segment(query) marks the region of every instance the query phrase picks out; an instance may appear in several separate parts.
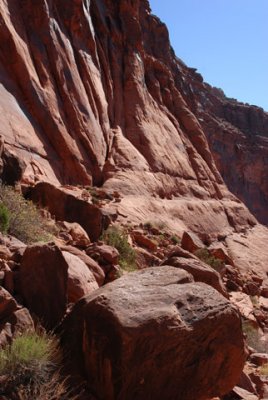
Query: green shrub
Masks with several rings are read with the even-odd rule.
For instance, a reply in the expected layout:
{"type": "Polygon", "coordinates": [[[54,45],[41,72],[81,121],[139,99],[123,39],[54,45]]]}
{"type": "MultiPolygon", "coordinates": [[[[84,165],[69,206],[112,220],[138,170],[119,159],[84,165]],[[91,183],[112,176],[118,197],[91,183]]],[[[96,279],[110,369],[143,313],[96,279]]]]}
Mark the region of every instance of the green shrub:
{"type": "Polygon", "coordinates": [[[174,235],[172,236],[171,236],[170,240],[174,243],[172,244],[176,244],[175,245],[180,243],[180,238],[175,235],[174,235]]]}
{"type": "Polygon", "coordinates": [[[215,257],[209,253],[208,249],[204,248],[205,249],[199,249],[194,252],[195,257],[196,256],[202,261],[209,265],[214,269],[219,272],[224,265],[224,262],[221,260],[215,257]]]}
{"type": "Polygon", "coordinates": [[[25,333],[15,338],[11,345],[7,346],[0,351],[0,378],[1,382],[0,393],[8,398],[24,400],[68,400],[75,399],[68,387],[66,380],[61,377],[59,372],[62,359],[57,339],[54,336],[44,333],[33,332],[35,333],[25,333]]]}
{"type": "Polygon", "coordinates": [[[15,338],[11,344],[0,351],[0,375],[3,376],[7,375],[9,377],[6,382],[4,389],[11,388],[15,385],[26,385],[30,383],[40,383],[46,381],[50,372],[58,360],[57,343],[54,337],[46,334],[40,334],[33,332],[35,333],[26,333],[15,338]]]}
{"type": "Polygon", "coordinates": [[[128,271],[128,272],[133,271],[137,269],[136,260],[136,253],[134,249],[129,245],[126,233],[122,230],[114,226],[107,229],[103,234],[101,238],[105,243],[116,248],[119,253],[119,264],[122,269],[128,271]]]}
{"type": "Polygon", "coordinates": [[[7,233],[28,244],[39,241],[47,241],[51,239],[51,231],[52,231],[47,222],[41,215],[36,206],[30,201],[25,200],[22,195],[13,188],[8,186],[0,186],[0,199],[2,206],[2,216],[6,215],[8,219],[8,226],[6,222],[7,233]]]}
{"type": "Polygon", "coordinates": [[[2,203],[0,203],[0,231],[3,233],[7,233],[9,227],[9,223],[10,217],[9,212],[6,206],[2,203]]]}

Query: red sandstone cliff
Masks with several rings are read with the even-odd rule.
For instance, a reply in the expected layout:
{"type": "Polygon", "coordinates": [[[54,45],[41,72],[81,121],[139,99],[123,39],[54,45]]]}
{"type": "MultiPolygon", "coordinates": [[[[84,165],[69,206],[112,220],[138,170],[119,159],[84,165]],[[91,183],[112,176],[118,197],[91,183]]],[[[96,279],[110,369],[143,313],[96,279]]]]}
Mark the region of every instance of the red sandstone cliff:
{"type": "Polygon", "coordinates": [[[4,144],[3,158],[4,168],[9,168],[10,159],[18,157],[23,181],[31,184],[39,180],[46,180],[55,183],[81,185],[92,184],[119,191],[125,197],[116,208],[120,215],[128,215],[131,220],[147,220],[151,218],[161,218],[177,231],[192,230],[204,238],[228,237],[230,250],[239,262],[241,249],[247,266],[263,269],[268,256],[264,249],[268,234],[265,228],[255,227],[256,221],[243,204],[231,192],[240,197],[262,222],[267,222],[267,174],[265,167],[267,148],[268,115],[260,109],[229,101],[218,91],[203,83],[201,77],[176,58],[170,46],[167,29],[155,16],[151,15],[148,0],[110,0],[53,0],[13,0],[0,2],[0,74],[1,78],[0,91],[1,124],[0,129],[4,144]],[[232,235],[246,231],[246,244],[234,248],[232,235]],[[249,246],[253,236],[256,247],[249,246]]]}

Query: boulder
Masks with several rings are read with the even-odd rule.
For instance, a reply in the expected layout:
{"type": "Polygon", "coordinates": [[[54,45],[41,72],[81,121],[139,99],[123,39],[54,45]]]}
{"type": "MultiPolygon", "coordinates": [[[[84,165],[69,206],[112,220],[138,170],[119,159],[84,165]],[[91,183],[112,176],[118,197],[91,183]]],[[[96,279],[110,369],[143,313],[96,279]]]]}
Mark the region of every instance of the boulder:
{"type": "Polygon", "coordinates": [[[228,297],[228,295],[221,280],[219,273],[205,263],[198,259],[191,259],[180,257],[172,257],[163,261],[162,265],[167,265],[182,269],[183,269],[191,274],[196,282],[202,282],[207,284],[211,286],[226,297],[228,297]]]}
{"type": "Polygon", "coordinates": [[[244,283],[243,290],[244,292],[251,296],[256,296],[260,295],[260,289],[258,285],[254,282],[250,281],[245,284],[244,283]]]}
{"type": "Polygon", "coordinates": [[[184,232],[182,237],[181,244],[182,248],[192,253],[194,253],[196,250],[204,248],[204,244],[203,243],[198,237],[198,236],[193,233],[185,232],[184,232]]]}
{"type": "Polygon", "coordinates": [[[104,210],[76,196],[75,192],[62,187],[57,187],[47,182],[40,182],[30,189],[28,196],[36,203],[43,207],[47,208],[50,213],[55,216],[56,220],[71,222],[76,222],[82,226],[92,241],[97,240],[101,234],[103,230],[107,228],[109,224],[109,216],[104,210]]]}
{"type": "Polygon", "coordinates": [[[1,258],[8,260],[9,258],[16,262],[20,262],[23,254],[26,248],[26,244],[25,244],[18,239],[12,236],[8,235],[4,235],[0,233],[1,255],[2,254],[1,258]]]}
{"type": "Polygon", "coordinates": [[[90,240],[87,233],[86,232],[81,226],[81,225],[76,222],[72,222],[72,223],[64,221],[59,224],[63,231],[68,233],[70,236],[70,240],[69,244],[73,246],[76,246],[80,248],[85,248],[90,245],[90,240]]]}
{"type": "Polygon", "coordinates": [[[237,386],[253,394],[256,394],[256,389],[254,384],[251,380],[248,374],[244,371],[243,371],[241,375],[238,384],[237,382],[237,386]]]}
{"type": "Polygon", "coordinates": [[[162,260],[156,256],[157,255],[151,253],[147,250],[143,248],[139,247],[137,247],[135,248],[136,256],[136,261],[140,269],[152,266],[156,266],[160,265],[162,260]]]}
{"type": "Polygon", "coordinates": [[[131,236],[136,243],[140,246],[144,247],[151,251],[155,251],[157,248],[157,243],[148,237],[146,236],[141,232],[137,231],[133,231],[131,234],[131,236]]]}
{"type": "Polygon", "coordinates": [[[5,260],[10,260],[12,256],[12,254],[10,250],[4,245],[0,245],[0,259],[5,260]]]}
{"type": "Polygon", "coordinates": [[[203,400],[228,393],[239,379],[243,368],[245,357],[243,336],[239,314],[229,301],[211,287],[203,283],[193,283],[191,275],[184,270],[172,267],[154,267],[127,274],[84,298],[75,305],[62,324],[62,343],[67,347],[73,368],[88,379],[89,386],[99,400],[132,400],[136,399],[173,400],[203,400]]]}
{"type": "Polygon", "coordinates": [[[52,243],[44,245],[36,245],[28,246],[23,255],[20,270],[20,277],[21,293],[24,301],[28,309],[38,317],[44,325],[50,329],[54,327],[61,319],[66,311],[67,303],[68,267],[68,265],[64,258],[60,249],[52,243]]]}
{"type": "Polygon", "coordinates": [[[254,316],[254,306],[249,295],[246,294],[241,292],[231,292],[230,295],[230,299],[232,303],[236,305],[236,306],[239,310],[241,315],[246,319],[253,321],[256,321],[256,318],[254,316]]]}
{"type": "Polygon", "coordinates": [[[268,280],[264,281],[260,289],[260,292],[261,296],[266,297],[264,298],[268,298],[268,281],[266,281],[268,280]]]}
{"type": "Polygon", "coordinates": [[[45,326],[51,329],[57,325],[65,314],[68,302],[75,302],[85,295],[90,293],[98,287],[96,280],[87,265],[78,257],[65,251],[61,251],[60,248],[53,243],[49,243],[44,245],[40,244],[28,246],[23,255],[20,270],[20,279],[21,293],[24,301],[29,310],[37,316],[45,326]]]}
{"type": "Polygon", "coordinates": [[[78,301],[82,297],[89,294],[95,290],[99,288],[99,287],[93,274],[82,260],[78,257],[70,253],[63,251],[62,253],[64,258],[68,265],[68,289],[67,287],[68,295],[68,303],[74,303],[78,301]]]}
{"type": "Polygon", "coordinates": [[[117,265],[118,263],[119,258],[119,254],[118,250],[114,247],[105,244],[101,244],[93,243],[91,246],[86,249],[86,253],[91,257],[97,261],[102,265],[104,264],[108,264],[117,265]]]}
{"type": "Polygon", "coordinates": [[[88,268],[93,274],[99,286],[103,285],[105,279],[105,275],[102,268],[98,265],[99,264],[84,252],[72,246],[67,245],[61,245],[60,247],[62,251],[65,251],[70,253],[78,257],[86,264],[88,268]]]}
{"type": "Polygon", "coordinates": [[[197,259],[199,258],[195,256],[190,252],[182,248],[181,246],[177,245],[176,246],[172,248],[172,249],[167,255],[168,258],[175,257],[180,257],[192,259],[197,259]]]}
{"type": "Polygon", "coordinates": [[[3,183],[9,185],[13,185],[17,182],[21,180],[24,172],[26,168],[26,164],[24,160],[18,157],[17,156],[14,151],[11,151],[7,150],[4,146],[3,154],[2,152],[3,169],[1,172],[1,179],[3,183]]]}
{"type": "Polygon", "coordinates": [[[229,256],[226,249],[223,245],[213,244],[214,245],[210,246],[208,250],[210,254],[214,256],[216,258],[223,261],[223,262],[232,266],[234,266],[234,264],[233,260],[229,256]]]}
{"type": "Polygon", "coordinates": [[[0,348],[11,342],[12,338],[16,335],[21,333],[25,331],[30,331],[34,329],[33,321],[27,309],[18,305],[18,304],[15,300],[10,294],[7,290],[0,286],[0,348]]]}

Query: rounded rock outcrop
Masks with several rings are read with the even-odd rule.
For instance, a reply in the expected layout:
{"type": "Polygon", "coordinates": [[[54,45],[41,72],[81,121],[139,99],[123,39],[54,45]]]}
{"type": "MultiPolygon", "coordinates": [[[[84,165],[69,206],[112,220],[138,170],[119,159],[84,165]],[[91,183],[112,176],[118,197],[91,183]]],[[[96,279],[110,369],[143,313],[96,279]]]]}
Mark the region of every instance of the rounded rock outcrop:
{"type": "Polygon", "coordinates": [[[213,288],[203,283],[194,283],[191,275],[185,271],[170,267],[153,267],[126,275],[98,290],[78,302],[62,324],[62,339],[72,357],[72,367],[87,378],[92,391],[97,395],[98,399],[113,400],[155,399],[180,400],[206,399],[225,394],[230,391],[239,379],[245,361],[244,344],[239,314],[236,308],[213,288]]]}

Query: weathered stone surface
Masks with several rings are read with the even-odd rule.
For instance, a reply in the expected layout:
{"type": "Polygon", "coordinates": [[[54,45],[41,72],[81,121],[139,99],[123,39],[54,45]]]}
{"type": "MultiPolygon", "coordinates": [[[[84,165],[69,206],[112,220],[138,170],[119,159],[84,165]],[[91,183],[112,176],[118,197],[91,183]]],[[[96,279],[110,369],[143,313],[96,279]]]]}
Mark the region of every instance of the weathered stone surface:
{"type": "Polygon", "coordinates": [[[60,321],[64,314],[67,306],[68,265],[65,260],[59,248],[53,244],[45,245],[33,245],[27,247],[23,255],[20,271],[20,281],[22,294],[25,304],[30,311],[36,315],[48,328],[52,328],[60,321]]]}
{"type": "Polygon", "coordinates": [[[191,253],[186,250],[182,248],[178,245],[177,245],[167,254],[167,258],[176,257],[180,257],[190,259],[194,259],[198,260],[198,258],[191,253]]]}
{"type": "Polygon", "coordinates": [[[188,232],[184,232],[182,238],[181,243],[181,247],[186,250],[192,253],[194,253],[196,250],[204,248],[204,244],[198,237],[198,236],[188,232]]]}
{"type": "Polygon", "coordinates": [[[33,321],[27,309],[20,306],[17,303],[7,290],[0,286],[0,348],[11,342],[12,338],[16,335],[26,331],[30,331],[34,329],[33,321]]]}
{"type": "Polygon", "coordinates": [[[151,251],[155,251],[157,248],[157,243],[145,235],[141,232],[137,231],[133,231],[131,235],[133,239],[138,245],[146,248],[150,250],[151,251]]]}
{"type": "Polygon", "coordinates": [[[261,296],[262,296],[266,298],[268,298],[268,283],[267,282],[260,288],[261,294],[260,292],[261,296]]]}
{"type": "Polygon", "coordinates": [[[243,371],[241,375],[238,384],[237,382],[237,386],[245,390],[246,390],[252,394],[255,394],[256,396],[256,389],[254,384],[251,380],[248,374],[244,371],[243,371]]]}
{"type": "Polygon", "coordinates": [[[67,289],[68,295],[68,303],[75,303],[82,297],[89,294],[95,290],[99,288],[99,287],[93,274],[82,260],[78,257],[70,253],[63,251],[62,253],[64,258],[68,265],[68,285],[67,289]]]}
{"type": "Polygon", "coordinates": [[[247,319],[254,321],[256,321],[256,319],[254,315],[254,306],[252,303],[250,296],[242,292],[231,292],[230,295],[230,301],[236,305],[239,310],[241,315],[247,319]]]}
{"type": "Polygon", "coordinates": [[[29,195],[33,201],[48,209],[49,211],[57,220],[71,222],[77,222],[84,228],[91,240],[97,240],[101,234],[103,230],[107,228],[109,223],[109,219],[105,212],[96,206],[91,204],[86,201],[79,198],[80,192],[72,191],[71,189],[58,187],[46,182],[40,182],[34,187],[30,191],[29,195]]]}
{"type": "Polygon", "coordinates": [[[90,293],[99,287],[93,274],[85,263],[77,256],[61,249],[53,243],[43,245],[36,245],[28,246],[24,253],[20,269],[20,282],[22,295],[25,303],[31,312],[37,315],[48,328],[52,328],[59,323],[65,313],[68,303],[72,303],[77,301],[82,297],[90,293]]]}
{"type": "Polygon", "coordinates": [[[11,259],[12,255],[11,251],[9,250],[7,246],[3,245],[0,245],[0,259],[4,260],[8,260],[11,259]]]}
{"type": "Polygon", "coordinates": [[[232,266],[234,266],[234,262],[233,261],[229,256],[227,252],[227,249],[222,245],[218,245],[220,244],[216,243],[211,246],[208,249],[210,253],[211,254],[216,258],[217,258],[223,261],[223,262],[232,266]]]}
{"type": "Polygon", "coordinates": [[[180,257],[172,257],[163,261],[162,265],[169,265],[177,268],[182,269],[190,273],[194,278],[195,282],[202,282],[207,284],[211,286],[226,297],[228,297],[227,293],[221,280],[219,273],[209,266],[200,260],[196,259],[191,259],[180,257]]]}
{"type": "Polygon", "coordinates": [[[101,265],[106,264],[117,265],[118,263],[119,257],[119,253],[117,249],[111,246],[104,244],[99,244],[95,243],[86,249],[86,253],[101,264],[101,265]]]}
{"type": "Polygon", "coordinates": [[[57,225],[62,228],[63,232],[67,232],[70,236],[71,237],[69,242],[67,243],[72,246],[76,246],[80,248],[85,248],[89,246],[90,242],[88,235],[85,230],[81,227],[81,225],[76,222],[69,223],[65,221],[64,221],[57,225]]]}
{"type": "Polygon", "coordinates": [[[102,269],[96,261],[94,260],[83,251],[80,250],[72,246],[61,245],[60,247],[62,251],[65,251],[70,253],[78,257],[86,264],[88,268],[93,274],[96,280],[100,287],[104,282],[105,278],[105,275],[102,269]]]}
{"type": "Polygon", "coordinates": [[[62,325],[64,331],[63,340],[71,354],[73,367],[76,366],[81,373],[87,376],[90,386],[99,399],[119,400],[128,399],[181,400],[206,399],[227,393],[238,380],[243,367],[245,357],[241,324],[237,310],[222,296],[212,288],[202,283],[191,283],[192,277],[185,271],[170,267],[155,267],[128,274],[98,290],[93,294],[77,303],[62,325]]]}

